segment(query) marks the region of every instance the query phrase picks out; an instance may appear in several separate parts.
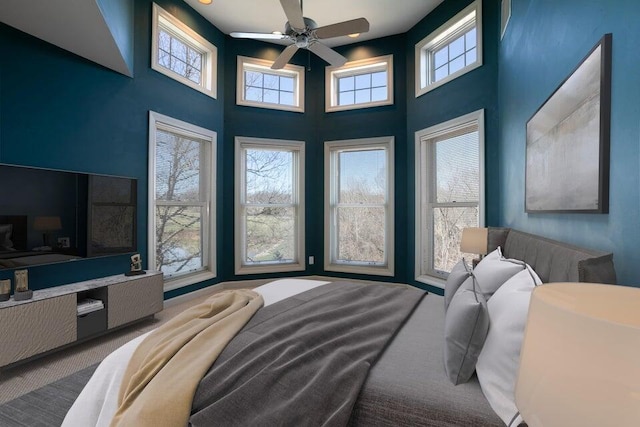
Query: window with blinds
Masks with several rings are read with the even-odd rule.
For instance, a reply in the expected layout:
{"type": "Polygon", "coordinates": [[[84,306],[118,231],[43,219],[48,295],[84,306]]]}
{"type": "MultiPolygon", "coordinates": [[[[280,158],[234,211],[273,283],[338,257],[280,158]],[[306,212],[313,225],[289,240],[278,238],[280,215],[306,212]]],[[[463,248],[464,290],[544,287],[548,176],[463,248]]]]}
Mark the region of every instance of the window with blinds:
{"type": "Polygon", "coordinates": [[[329,232],[325,237],[325,270],[376,275],[393,275],[394,266],[393,253],[393,208],[393,137],[325,142],[325,228],[329,232]]]}
{"type": "Polygon", "coordinates": [[[235,270],[236,274],[247,274],[305,270],[304,221],[304,142],[242,137],[236,137],[235,222],[235,270]]]}
{"type": "Polygon", "coordinates": [[[152,196],[149,211],[149,264],[164,273],[165,283],[170,286],[164,290],[169,290],[215,276],[215,214],[213,206],[215,199],[215,189],[212,178],[215,153],[215,133],[156,113],[150,112],[150,151],[149,180],[152,196]]]}
{"type": "Polygon", "coordinates": [[[464,228],[482,226],[484,222],[483,169],[483,136],[482,111],[416,133],[416,153],[419,157],[417,167],[418,176],[416,198],[419,202],[416,228],[420,231],[419,263],[416,267],[417,276],[429,276],[444,279],[452,268],[462,257],[473,258],[475,254],[461,254],[460,249],[461,232],[464,228]]]}

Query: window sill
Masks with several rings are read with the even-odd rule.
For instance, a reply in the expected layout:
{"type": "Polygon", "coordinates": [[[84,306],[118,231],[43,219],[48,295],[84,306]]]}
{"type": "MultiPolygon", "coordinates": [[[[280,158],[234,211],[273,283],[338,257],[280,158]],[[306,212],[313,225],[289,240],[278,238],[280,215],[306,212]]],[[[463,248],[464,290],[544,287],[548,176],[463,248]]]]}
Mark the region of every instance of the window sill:
{"type": "MultiPolygon", "coordinates": [[[[477,62],[466,67],[438,81],[421,88],[419,87],[416,87],[416,92],[415,97],[417,98],[421,96],[458,78],[482,66],[482,61],[477,61],[477,62]]],[[[416,84],[418,86],[419,84],[417,81],[416,84]]]]}
{"type": "Polygon", "coordinates": [[[238,275],[258,274],[267,273],[275,273],[297,271],[304,271],[306,267],[302,264],[298,263],[286,263],[281,264],[255,265],[248,265],[236,266],[235,274],[238,275]]]}
{"type": "Polygon", "coordinates": [[[208,280],[216,277],[215,272],[207,271],[194,272],[196,273],[187,274],[173,278],[165,279],[164,286],[164,290],[165,292],[173,290],[208,280]]]}
{"type": "Polygon", "coordinates": [[[338,264],[325,264],[324,269],[325,271],[329,271],[347,273],[392,277],[394,274],[393,268],[385,266],[368,266],[360,265],[338,264]]]}
{"type": "Polygon", "coordinates": [[[418,282],[439,288],[443,289],[445,288],[446,280],[432,276],[425,275],[421,275],[416,277],[415,280],[418,282]]]}

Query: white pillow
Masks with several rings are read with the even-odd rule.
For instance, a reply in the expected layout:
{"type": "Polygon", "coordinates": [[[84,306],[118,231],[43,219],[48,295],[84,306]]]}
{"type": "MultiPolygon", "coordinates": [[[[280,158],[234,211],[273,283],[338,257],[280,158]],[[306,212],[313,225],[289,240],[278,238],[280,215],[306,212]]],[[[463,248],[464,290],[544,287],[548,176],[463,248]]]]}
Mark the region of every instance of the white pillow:
{"type": "Polygon", "coordinates": [[[489,327],[489,316],[486,302],[481,292],[475,289],[473,277],[469,277],[459,288],[453,297],[445,315],[445,344],[444,349],[445,371],[451,382],[455,385],[467,382],[474,373],[476,362],[485,340],[489,327]]]}
{"type": "Polygon", "coordinates": [[[489,330],[483,347],[476,363],[476,371],[483,393],[496,413],[507,425],[519,425],[513,422],[515,418],[519,419],[518,411],[515,405],[515,385],[518,373],[520,353],[532,289],[542,282],[530,266],[526,265],[526,269],[513,276],[499,288],[487,303],[490,322],[489,330]]]}
{"type": "Polygon", "coordinates": [[[522,261],[504,258],[501,251],[500,246],[481,260],[472,272],[477,281],[477,285],[487,301],[489,301],[493,294],[509,279],[516,274],[524,270],[526,264],[522,261]]]}
{"type": "Polygon", "coordinates": [[[449,274],[446,282],[444,292],[445,312],[446,312],[455,294],[460,287],[471,274],[470,270],[467,265],[463,257],[453,268],[449,274]]]}

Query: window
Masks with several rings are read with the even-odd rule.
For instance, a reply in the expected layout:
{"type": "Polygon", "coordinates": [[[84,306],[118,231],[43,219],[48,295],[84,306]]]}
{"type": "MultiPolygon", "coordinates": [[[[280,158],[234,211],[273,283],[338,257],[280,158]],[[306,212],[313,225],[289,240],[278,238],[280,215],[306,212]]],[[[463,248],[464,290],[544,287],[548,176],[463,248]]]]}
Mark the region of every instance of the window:
{"type": "Polygon", "coordinates": [[[216,98],[217,94],[217,48],[175,17],[154,3],[153,10],[152,61],[151,65],[153,69],[209,96],[216,98]]]}
{"type": "Polygon", "coordinates": [[[415,92],[417,97],[482,65],[482,24],[481,14],[482,4],[481,0],[477,0],[470,5],[428,36],[415,45],[415,62],[416,83],[415,92]]]}
{"type": "Polygon", "coordinates": [[[304,112],[304,67],[288,64],[283,69],[275,70],[270,69],[273,62],[249,57],[238,56],[237,65],[237,104],[241,105],[300,112],[304,112]]]}
{"type": "Polygon", "coordinates": [[[393,244],[394,240],[394,204],[393,189],[394,141],[393,136],[369,139],[325,142],[325,270],[376,275],[393,276],[394,272],[393,244]]]}
{"type": "Polygon", "coordinates": [[[150,112],[149,160],[149,238],[149,264],[164,273],[166,291],[215,277],[216,273],[215,256],[216,229],[215,224],[215,187],[213,182],[216,153],[216,133],[154,112],[150,112]]]}
{"type": "Polygon", "coordinates": [[[471,260],[476,254],[461,254],[459,250],[462,228],[484,226],[484,112],[481,110],[415,133],[416,152],[416,280],[433,285],[442,286],[452,267],[464,256],[471,260]]]}
{"type": "Polygon", "coordinates": [[[236,137],[235,216],[236,220],[235,233],[236,254],[235,270],[237,274],[244,274],[305,270],[304,223],[304,142],[296,141],[271,140],[243,137],[236,137]]]}
{"type": "Polygon", "coordinates": [[[326,67],[325,77],[326,81],[326,112],[363,108],[393,104],[393,59],[392,55],[385,56],[358,61],[347,62],[343,67],[326,67]]]}

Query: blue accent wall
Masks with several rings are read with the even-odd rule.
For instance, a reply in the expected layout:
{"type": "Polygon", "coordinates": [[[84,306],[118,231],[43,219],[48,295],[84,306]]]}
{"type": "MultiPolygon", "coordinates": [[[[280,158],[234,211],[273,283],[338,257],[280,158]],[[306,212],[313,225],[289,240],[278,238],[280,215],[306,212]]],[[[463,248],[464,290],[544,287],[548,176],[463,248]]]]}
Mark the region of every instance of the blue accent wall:
{"type": "MultiPolygon", "coordinates": [[[[152,1],[148,0],[135,0],[133,4],[135,20],[134,46],[135,56],[135,78],[126,77],[5,25],[0,23],[0,57],[12,59],[0,62],[0,162],[66,170],[134,177],[138,179],[138,252],[147,254],[147,217],[148,111],[152,110],[217,132],[219,141],[223,141],[224,103],[224,35],[182,1],[160,0],[155,1],[218,47],[218,99],[214,99],[150,69],[152,1]]],[[[120,273],[129,269],[129,255],[107,257],[39,267],[29,268],[30,288],[35,289],[120,273]]],[[[182,293],[210,285],[214,280],[181,289],[182,293]]],[[[219,157],[217,182],[221,181],[223,158],[219,157]]],[[[2,271],[0,278],[12,277],[12,272],[2,271]]],[[[222,206],[222,197],[219,191],[218,206],[222,206]]],[[[223,234],[219,225],[218,234],[223,234]]]]}
{"type": "Polygon", "coordinates": [[[420,284],[414,280],[415,274],[415,238],[416,234],[414,214],[415,210],[415,132],[481,109],[485,109],[485,223],[489,226],[497,226],[499,221],[498,207],[500,198],[499,185],[498,105],[497,88],[498,53],[500,2],[496,0],[483,0],[482,14],[483,18],[483,65],[447,83],[416,98],[414,73],[415,45],[473,2],[468,0],[449,0],[444,2],[422,20],[407,33],[406,40],[407,63],[406,74],[407,108],[407,146],[405,163],[406,171],[406,190],[409,194],[405,217],[407,224],[407,237],[405,241],[407,257],[405,261],[408,282],[441,294],[442,289],[420,284]]]}
{"type": "Polygon", "coordinates": [[[396,273],[394,277],[383,278],[375,275],[375,280],[407,281],[405,262],[397,262],[406,258],[406,206],[407,200],[405,159],[406,155],[406,93],[404,77],[406,73],[405,45],[404,34],[336,48],[349,61],[394,54],[395,105],[338,112],[325,113],[325,69],[328,64],[307,51],[299,51],[294,57],[292,63],[306,67],[305,76],[305,113],[281,111],[236,105],[235,79],[238,55],[274,60],[284,47],[250,40],[227,38],[225,73],[234,84],[225,85],[225,137],[223,147],[225,161],[223,174],[225,185],[221,188],[224,195],[223,218],[222,254],[234,254],[234,184],[234,138],[238,136],[298,140],[305,141],[305,216],[306,226],[305,235],[306,257],[315,256],[315,265],[308,265],[305,271],[286,273],[236,276],[234,272],[234,259],[230,256],[222,256],[222,280],[239,280],[259,278],[323,274],[341,277],[367,278],[367,276],[324,272],[324,141],[386,136],[395,136],[396,176],[395,198],[396,210],[396,273]]]}
{"type": "Polygon", "coordinates": [[[640,43],[640,29],[637,18],[640,14],[640,2],[632,0],[601,1],[565,0],[512,0],[512,16],[499,50],[499,104],[500,108],[499,151],[500,176],[498,208],[500,224],[586,247],[613,252],[618,281],[623,284],[640,286],[640,276],[637,267],[640,263],[638,244],[640,237],[640,104],[640,80],[638,76],[640,57],[636,52],[640,43]],[[524,210],[526,122],[557,87],[574,69],[605,33],[613,33],[610,165],[610,203],[609,214],[527,214],[524,210]]]}
{"type": "MultiPolygon", "coordinates": [[[[172,297],[222,281],[284,276],[278,275],[235,275],[233,257],[234,201],[234,139],[237,135],[306,141],[306,256],[313,255],[316,263],[302,272],[293,272],[288,275],[328,274],[336,276],[414,283],[414,143],[415,132],[438,123],[484,108],[486,124],[486,187],[487,224],[500,224],[502,209],[498,171],[500,146],[498,142],[498,60],[499,0],[483,0],[484,66],[416,99],[414,92],[414,45],[469,4],[471,0],[447,0],[407,33],[340,47],[338,51],[351,60],[390,54],[394,56],[394,105],[328,113],[324,109],[325,62],[304,50],[296,54],[292,62],[307,67],[305,113],[299,113],[238,106],[235,91],[237,55],[274,59],[284,47],[250,40],[236,40],[224,35],[181,0],[156,0],[159,4],[218,47],[218,99],[213,99],[150,69],[151,0],[133,0],[134,24],[133,46],[135,77],[128,78],[0,23],[0,58],[12,58],[10,65],[4,60],[0,65],[0,162],[59,169],[135,177],[138,181],[138,248],[140,253],[147,254],[147,215],[148,111],[152,110],[217,132],[217,222],[218,278],[166,293],[164,297],[172,297]],[[395,277],[347,275],[324,271],[324,188],[324,141],[372,137],[393,135],[395,143],[395,277]]],[[[30,286],[35,289],[120,273],[130,265],[127,255],[30,268],[30,286]]],[[[0,278],[9,277],[9,273],[0,273],[0,278]]]]}

